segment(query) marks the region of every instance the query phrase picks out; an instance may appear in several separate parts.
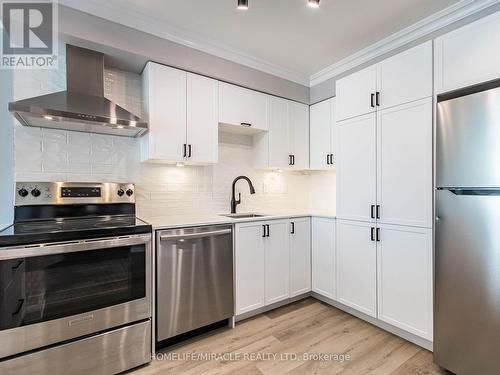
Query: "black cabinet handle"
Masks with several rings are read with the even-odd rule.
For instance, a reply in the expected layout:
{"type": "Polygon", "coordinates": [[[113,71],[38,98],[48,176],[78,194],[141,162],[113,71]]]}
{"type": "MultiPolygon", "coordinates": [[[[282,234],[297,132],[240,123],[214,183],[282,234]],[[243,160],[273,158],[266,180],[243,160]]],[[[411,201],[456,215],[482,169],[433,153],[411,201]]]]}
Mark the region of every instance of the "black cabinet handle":
{"type": "Polygon", "coordinates": [[[18,261],[17,265],[13,266],[12,269],[12,270],[16,270],[20,268],[19,267],[25,262],[23,260],[19,260],[21,261],[18,261]]]}
{"type": "Polygon", "coordinates": [[[266,224],[267,230],[267,237],[270,237],[270,228],[269,224],[266,224]]]}
{"type": "Polygon", "coordinates": [[[190,143],[188,146],[188,151],[189,149],[188,154],[188,158],[191,158],[192,154],[192,146],[190,143]]]}
{"type": "Polygon", "coordinates": [[[376,94],[376,106],[380,106],[380,92],[377,91],[376,94]]]}
{"type": "Polygon", "coordinates": [[[380,228],[377,228],[376,231],[376,241],[379,242],[380,242],[380,228]]]}
{"type": "Polygon", "coordinates": [[[291,162],[292,164],[291,159],[291,155],[289,155],[288,161],[288,165],[292,165],[291,162]]]}
{"type": "Polygon", "coordinates": [[[330,154],[330,164],[333,165],[334,163],[334,155],[332,154],[330,154]]]}
{"type": "Polygon", "coordinates": [[[373,227],[371,227],[371,241],[375,241],[375,228],[373,227]]]}
{"type": "Polygon", "coordinates": [[[251,123],[241,122],[243,123],[239,123],[243,126],[251,127],[253,125],[251,123]]]}
{"type": "Polygon", "coordinates": [[[186,158],[187,156],[187,144],[183,144],[183,157],[186,158]]]}
{"type": "Polygon", "coordinates": [[[291,222],[291,234],[295,234],[295,223],[293,222],[291,222]]]}
{"type": "Polygon", "coordinates": [[[370,104],[372,108],[375,108],[375,102],[374,104],[375,95],[373,92],[371,95],[371,99],[370,104]]]}
{"type": "Polygon", "coordinates": [[[380,205],[377,205],[376,208],[376,218],[379,219],[380,219],[380,205]]]}
{"type": "Polygon", "coordinates": [[[266,236],[266,225],[262,225],[263,229],[263,233],[262,237],[265,238],[266,236]]]}
{"type": "Polygon", "coordinates": [[[371,218],[373,219],[375,218],[375,214],[374,209],[375,211],[375,205],[371,205],[370,212],[371,210],[371,218]]]}
{"type": "Polygon", "coordinates": [[[328,165],[332,164],[330,162],[330,155],[332,154],[327,154],[327,158],[326,156],[327,161],[327,165],[328,165]]]}
{"type": "Polygon", "coordinates": [[[12,316],[18,315],[21,311],[22,307],[24,303],[24,299],[20,299],[18,300],[19,304],[18,307],[15,312],[12,313],[12,316]]]}
{"type": "Polygon", "coordinates": [[[295,165],[295,155],[292,154],[291,156],[292,158],[292,165],[295,165]]]}

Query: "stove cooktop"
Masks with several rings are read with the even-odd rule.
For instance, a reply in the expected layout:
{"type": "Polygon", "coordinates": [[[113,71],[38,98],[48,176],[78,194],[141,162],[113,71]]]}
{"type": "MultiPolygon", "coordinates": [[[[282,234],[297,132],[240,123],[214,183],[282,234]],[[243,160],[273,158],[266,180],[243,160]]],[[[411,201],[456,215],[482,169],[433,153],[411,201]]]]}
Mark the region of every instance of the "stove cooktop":
{"type": "Polygon", "coordinates": [[[65,241],[69,241],[118,236],[151,233],[152,229],[151,225],[141,220],[133,215],[117,215],[113,216],[102,216],[79,218],[71,218],[42,220],[24,221],[18,222],[0,231],[0,247],[65,241]]]}

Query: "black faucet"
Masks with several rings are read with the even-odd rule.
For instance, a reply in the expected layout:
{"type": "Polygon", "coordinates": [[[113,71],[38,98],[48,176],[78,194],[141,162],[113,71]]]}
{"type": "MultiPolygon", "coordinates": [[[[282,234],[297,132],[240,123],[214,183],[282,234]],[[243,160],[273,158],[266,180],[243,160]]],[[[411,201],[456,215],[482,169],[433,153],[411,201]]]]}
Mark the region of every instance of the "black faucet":
{"type": "Polygon", "coordinates": [[[239,193],[239,196],[237,201],[235,198],[235,186],[237,182],[238,181],[242,179],[246,180],[248,182],[251,194],[255,194],[255,190],[253,185],[251,181],[248,177],[244,176],[239,176],[234,179],[234,180],[232,184],[232,188],[231,207],[231,214],[232,214],[236,213],[236,209],[237,205],[241,203],[241,193],[239,193]]]}

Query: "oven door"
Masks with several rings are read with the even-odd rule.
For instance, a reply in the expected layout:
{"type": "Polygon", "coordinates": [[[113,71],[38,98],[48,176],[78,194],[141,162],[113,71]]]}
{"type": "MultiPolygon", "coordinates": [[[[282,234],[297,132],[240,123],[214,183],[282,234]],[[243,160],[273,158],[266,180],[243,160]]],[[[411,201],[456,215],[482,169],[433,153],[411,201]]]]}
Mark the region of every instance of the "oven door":
{"type": "Polygon", "coordinates": [[[128,237],[0,249],[0,358],[2,358],[82,336],[103,331],[151,317],[151,234],[128,237]]]}

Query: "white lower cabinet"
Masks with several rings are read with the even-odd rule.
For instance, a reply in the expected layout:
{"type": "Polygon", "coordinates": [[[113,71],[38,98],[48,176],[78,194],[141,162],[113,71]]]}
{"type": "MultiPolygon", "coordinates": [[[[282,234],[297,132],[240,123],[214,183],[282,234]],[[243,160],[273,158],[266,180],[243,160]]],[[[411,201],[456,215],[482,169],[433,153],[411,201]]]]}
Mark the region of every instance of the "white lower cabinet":
{"type": "Polygon", "coordinates": [[[337,244],[336,248],[337,252],[336,268],[337,282],[337,300],[341,303],[373,317],[377,316],[377,278],[376,274],[377,258],[375,235],[375,225],[372,223],[342,220],[337,220],[337,244]]]}
{"type": "Polygon", "coordinates": [[[335,219],[314,217],[312,220],[312,291],[332,299],[336,298],[335,277],[335,236],[336,232],[335,223],[335,219]]]}
{"type": "Polygon", "coordinates": [[[264,306],[265,304],[265,254],[263,225],[259,222],[255,223],[249,223],[239,224],[235,226],[235,277],[236,301],[236,315],[242,314],[264,306]]]}
{"type": "Polygon", "coordinates": [[[431,341],[433,326],[432,319],[433,304],[432,283],[432,229],[408,227],[391,225],[380,225],[379,241],[377,245],[378,310],[378,318],[383,321],[431,341]]]}
{"type": "Polygon", "coordinates": [[[267,223],[267,235],[264,239],[265,257],[265,304],[268,305],[287,299],[289,294],[289,266],[290,262],[289,257],[289,244],[288,221],[271,221],[267,223]]]}
{"type": "Polygon", "coordinates": [[[311,222],[310,218],[300,218],[296,219],[291,219],[289,231],[290,235],[290,291],[289,296],[294,297],[311,291],[311,222]]]}

